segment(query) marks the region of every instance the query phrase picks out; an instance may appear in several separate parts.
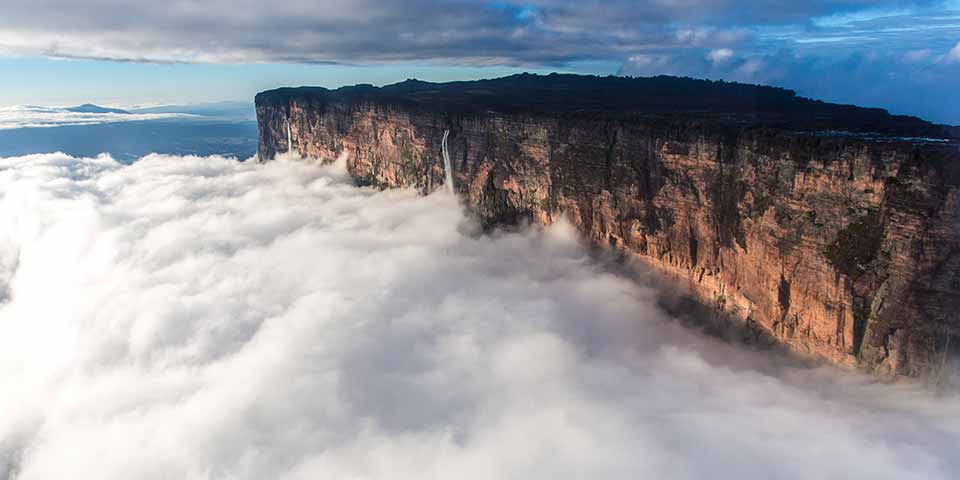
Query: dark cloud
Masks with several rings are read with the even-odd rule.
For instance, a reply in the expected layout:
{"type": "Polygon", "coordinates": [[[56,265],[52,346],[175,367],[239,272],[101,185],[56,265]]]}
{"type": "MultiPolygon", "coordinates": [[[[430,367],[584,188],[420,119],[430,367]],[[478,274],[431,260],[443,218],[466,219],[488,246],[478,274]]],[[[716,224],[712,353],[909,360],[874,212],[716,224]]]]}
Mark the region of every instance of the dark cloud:
{"type": "Polygon", "coordinates": [[[908,2],[891,1],[735,2],[727,0],[586,1],[515,1],[429,0],[393,1],[368,0],[319,2],[299,0],[279,2],[213,0],[205,2],[178,0],[169,2],[114,0],[98,0],[83,3],[69,0],[5,0],[0,17],[0,46],[8,51],[78,57],[198,62],[268,61],[295,62],[368,62],[430,60],[470,63],[546,64],[586,59],[621,58],[642,48],[680,46],[705,34],[719,41],[732,42],[743,37],[742,28],[790,23],[805,23],[813,16],[877,6],[894,7],[908,2]]]}

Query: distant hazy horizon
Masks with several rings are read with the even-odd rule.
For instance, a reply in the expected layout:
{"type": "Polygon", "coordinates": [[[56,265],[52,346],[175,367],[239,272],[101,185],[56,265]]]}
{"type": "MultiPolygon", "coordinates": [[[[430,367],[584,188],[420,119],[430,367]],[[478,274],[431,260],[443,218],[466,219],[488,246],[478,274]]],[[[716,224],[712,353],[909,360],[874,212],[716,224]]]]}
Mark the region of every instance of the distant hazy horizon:
{"type": "MultiPolygon", "coordinates": [[[[318,76],[316,82],[280,81],[274,84],[263,84],[242,97],[221,98],[216,100],[175,98],[162,101],[147,99],[120,101],[110,97],[85,96],[59,101],[29,101],[25,98],[21,101],[0,103],[0,109],[13,107],[34,106],[57,108],[69,107],[89,103],[105,107],[135,110],[146,110],[168,107],[203,107],[221,105],[237,106],[247,104],[252,110],[254,96],[261,91],[284,87],[317,86],[332,89],[360,84],[383,86],[401,82],[408,79],[414,79],[439,83],[451,81],[466,81],[488,79],[522,73],[550,74],[555,72],[605,76],[611,75],[644,77],[662,75],[683,76],[706,80],[724,80],[728,79],[684,73],[631,73],[621,68],[606,72],[593,69],[561,69],[557,70],[528,68],[479,70],[456,74],[442,73],[412,67],[407,74],[401,67],[388,75],[344,75],[341,80],[325,80],[326,76],[318,76]]],[[[752,82],[733,79],[728,81],[755,85],[784,88],[796,91],[799,96],[832,103],[853,105],[866,108],[879,108],[888,110],[891,114],[913,116],[935,123],[960,126],[960,109],[946,109],[942,112],[925,109],[913,109],[900,103],[874,99],[863,101],[802,85],[792,85],[788,82],[752,82]]]]}
{"type": "Polygon", "coordinates": [[[59,152],[80,157],[91,157],[103,153],[110,154],[121,161],[130,162],[150,153],[162,153],[178,155],[221,155],[244,160],[254,156],[257,150],[257,129],[253,100],[249,102],[221,102],[210,104],[157,106],[129,108],[128,113],[76,113],[64,108],[32,106],[0,107],[0,157],[59,152]]]}

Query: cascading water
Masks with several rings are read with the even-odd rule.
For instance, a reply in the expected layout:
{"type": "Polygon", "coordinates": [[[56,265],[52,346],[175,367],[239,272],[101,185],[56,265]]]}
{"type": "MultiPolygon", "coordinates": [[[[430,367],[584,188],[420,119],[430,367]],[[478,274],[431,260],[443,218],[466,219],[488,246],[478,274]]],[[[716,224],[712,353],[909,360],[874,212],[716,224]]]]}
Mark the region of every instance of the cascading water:
{"type": "Polygon", "coordinates": [[[287,144],[288,148],[287,152],[289,153],[293,151],[292,136],[291,124],[290,123],[289,116],[286,116],[287,132],[287,144]]]}
{"type": "Polygon", "coordinates": [[[453,180],[451,163],[448,151],[448,146],[447,141],[449,133],[449,130],[445,130],[442,141],[442,154],[444,163],[445,179],[445,188],[447,192],[452,193],[454,192],[453,185],[453,180]]]}

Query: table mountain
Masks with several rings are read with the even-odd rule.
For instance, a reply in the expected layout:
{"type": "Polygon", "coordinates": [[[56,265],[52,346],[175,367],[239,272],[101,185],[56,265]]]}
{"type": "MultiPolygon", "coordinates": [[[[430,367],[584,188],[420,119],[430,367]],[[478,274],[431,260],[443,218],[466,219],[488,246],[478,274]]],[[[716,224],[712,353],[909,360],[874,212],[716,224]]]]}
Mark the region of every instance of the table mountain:
{"type": "Polygon", "coordinates": [[[786,89],[670,77],[638,78],[522,74],[498,79],[437,84],[413,80],[379,88],[363,84],[334,90],[314,87],[284,88],[261,93],[255,97],[260,134],[259,155],[264,161],[287,151],[331,161],[345,156],[348,170],[360,185],[415,188],[427,194],[444,183],[443,141],[445,136],[455,192],[487,228],[530,222],[546,225],[566,217],[589,243],[629,255],[682,282],[697,298],[756,334],[774,339],[792,350],[889,376],[935,377],[943,373],[960,339],[960,129],[877,110],[805,99],[786,89]]]}

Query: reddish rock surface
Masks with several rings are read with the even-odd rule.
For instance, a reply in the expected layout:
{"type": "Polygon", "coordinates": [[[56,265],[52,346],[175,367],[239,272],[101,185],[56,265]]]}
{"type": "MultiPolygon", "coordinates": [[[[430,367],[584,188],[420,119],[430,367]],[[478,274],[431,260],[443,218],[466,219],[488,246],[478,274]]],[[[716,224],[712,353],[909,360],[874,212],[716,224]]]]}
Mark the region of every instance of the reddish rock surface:
{"type": "Polygon", "coordinates": [[[518,76],[494,81],[435,84],[408,82],[381,89],[365,86],[340,89],[281,89],[257,95],[261,159],[291,149],[304,156],[332,160],[346,155],[348,169],[359,184],[433,191],[444,183],[441,140],[448,129],[455,190],[486,227],[529,221],[548,225],[565,215],[589,242],[633,255],[658,270],[682,280],[698,298],[796,351],[889,376],[938,376],[960,342],[960,150],[954,129],[880,111],[825,104],[795,97],[790,91],[675,79],[680,88],[665,93],[655,79],[607,79],[565,76],[518,76]],[[612,93],[641,90],[632,97],[612,93]]]}

